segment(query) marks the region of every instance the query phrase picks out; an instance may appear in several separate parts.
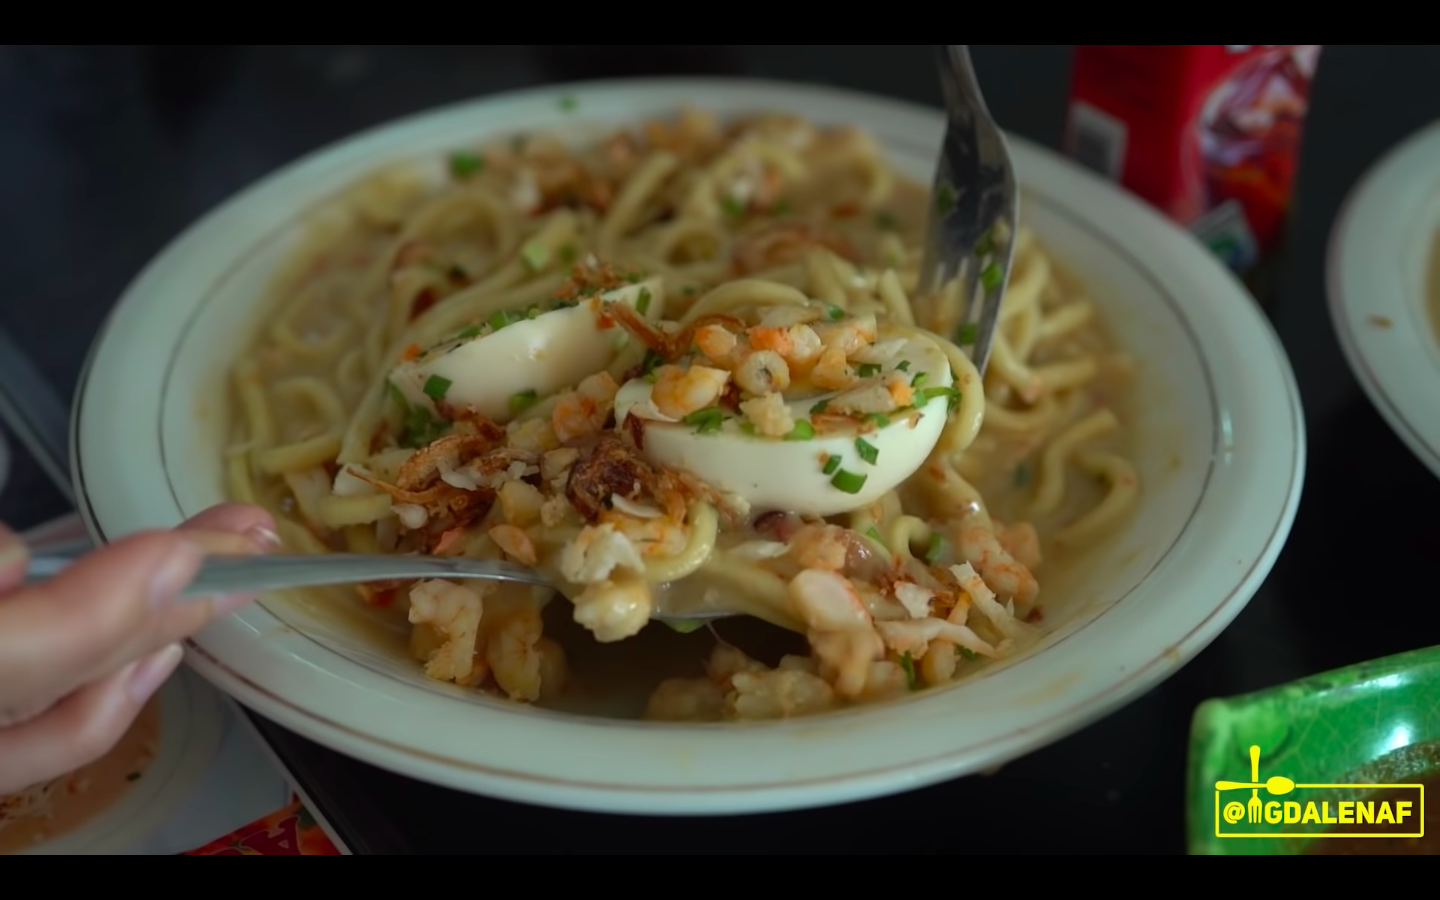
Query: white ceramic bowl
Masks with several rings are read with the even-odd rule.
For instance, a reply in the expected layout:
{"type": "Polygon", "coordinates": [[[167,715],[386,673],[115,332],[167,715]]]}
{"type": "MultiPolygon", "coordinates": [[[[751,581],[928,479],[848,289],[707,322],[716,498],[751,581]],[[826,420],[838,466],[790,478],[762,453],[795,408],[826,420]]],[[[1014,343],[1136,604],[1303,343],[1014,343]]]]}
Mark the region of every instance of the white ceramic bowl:
{"type": "MultiPolygon", "coordinates": [[[[1285,353],[1246,292],[1196,241],[1129,196],[1042,149],[1017,139],[1012,147],[1026,195],[1023,216],[1059,257],[1087,280],[1119,339],[1144,367],[1137,400],[1143,505],[1124,533],[1095,553],[1086,578],[1047,617],[1049,632],[1036,648],[970,682],[885,705],[812,719],[750,725],[685,725],[587,719],[502,703],[429,681],[415,663],[275,598],[214,625],[189,644],[188,660],[208,678],[266,716],[325,745],[388,769],[458,789],[544,805],[616,812],[713,815],[833,804],[898,791],[985,769],[1055,741],[1113,710],[1170,675],[1217,636],[1249,600],[1277,557],[1297,509],[1305,457],[1302,409],[1285,353]]],[[[936,110],[825,88],[756,81],[669,79],[562,86],[496,97],[414,117],[346,141],[280,171],[211,214],[170,246],[132,285],[97,343],[84,375],[73,440],[75,473],[88,524],[102,540],[145,527],[170,526],[221,499],[224,369],[253,324],[252,309],[304,210],[382,162],[438,153],[479,137],[540,128],[610,126],[674,112],[685,102],[723,112],[793,111],[823,122],[852,122],[872,130],[907,174],[928,181],[944,126],[936,110]]]]}
{"type": "Polygon", "coordinates": [[[1327,288],[1331,318],[1345,356],[1355,376],[1379,413],[1409,448],[1434,473],[1440,477],[1440,325],[1435,318],[1440,315],[1440,236],[1440,122],[1413,134],[1379,161],[1352,190],[1333,226],[1327,262],[1327,288]]]}

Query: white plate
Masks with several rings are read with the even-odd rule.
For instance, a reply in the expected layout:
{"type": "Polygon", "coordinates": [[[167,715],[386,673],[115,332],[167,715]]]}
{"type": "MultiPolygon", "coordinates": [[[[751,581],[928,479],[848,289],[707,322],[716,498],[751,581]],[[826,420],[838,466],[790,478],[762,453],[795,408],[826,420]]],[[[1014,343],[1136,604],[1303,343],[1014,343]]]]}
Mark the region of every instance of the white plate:
{"type": "MultiPolygon", "coordinates": [[[[1415,133],[1378,162],[1352,190],[1333,226],[1327,262],[1327,285],[1330,313],[1343,351],[1353,373],[1381,415],[1415,455],[1440,477],[1440,340],[1427,303],[1427,284],[1440,228],[1440,122],[1415,133]]],[[[1431,297],[1429,302],[1440,306],[1440,297],[1431,297]]]]}
{"type": "Polygon", "coordinates": [[[185,805],[209,767],[221,742],[224,714],[223,699],[192,673],[182,668],[159,690],[161,739],[159,752],[144,776],[113,805],[80,828],[40,844],[34,845],[16,855],[124,855],[143,843],[185,805]]]}
{"type": "MultiPolygon", "coordinates": [[[[1247,293],[1198,242],[1134,199],[1047,151],[1017,139],[1013,145],[1031,227],[1089,283],[1119,339],[1146,370],[1137,396],[1145,504],[1128,529],[1094,557],[1089,577],[1048,620],[1054,629],[1035,650],[966,684],[873,708],[785,723],[702,726],[586,719],[502,703],[427,680],[416,664],[274,598],[216,624],[190,644],[188,659],[214,683],[288,728],[375,765],[458,789],[545,805],[616,812],[716,814],[821,806],[899,791],[985,769],[1057,740],[1113,710],[1165,678],[1216,637],[1249,600],[1274,563],[1297,509],[1305,457],[1303,418],[1294,379],[1281,346],[1247,293]]],[[[132,285],[99,340],[84,374],[73,439],[75,473],[88,525],[104,539],[144,527],[170,526],[221,498],[223,369],[253,325],[251,312],[302,211],[384,161],[439,153],[482,136],[580,123],[618,126],[694,104],[725,113],[787,109],[823,122],[855,122],[871,130],[907,174],[928,181],[944,126],[936,110],[834,89],[758,81],[668,79],[559,86],[462,104],[367,132],[284,169],[208,216],[168,248],[132,285]],[[559,97],[578,97],[575,112],[562,112],[559,97]]]]}

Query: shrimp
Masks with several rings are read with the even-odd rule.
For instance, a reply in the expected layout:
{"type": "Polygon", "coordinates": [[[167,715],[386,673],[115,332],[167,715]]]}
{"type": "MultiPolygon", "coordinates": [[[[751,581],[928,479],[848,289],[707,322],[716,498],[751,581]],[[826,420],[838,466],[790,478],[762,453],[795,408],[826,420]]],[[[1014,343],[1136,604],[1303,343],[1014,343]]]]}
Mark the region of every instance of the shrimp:
{"type": "Polygon", "coordinates": [[[609,522],[583,528],[574,540],[567,544],[561,554],[560,563],[561,574],[574,584],[599,584],[608,580],[617,568],[639,573],[644,571],[644,563],[638,549],[609,522]]]}
{"type": "Polygon", "coordinates": [[[714,405],[723,393],[730,379],[730,372],[720,369],[694,365],[686,369],[667,365],[658,368],[651,398],[660,413],[673,419],[681,419],[693,412],[714,405]]]}
{"type": "Polygon", "coordinates": [[[707,678],[672,678],[662,682],[649,697],[644,717],[649,720],[707,722],[720,721],[723,717],[726,704],[726,694],[707,678]]]}
{"type": "Polygon", "coordinates": [[[730,362],[738,344],[737,336],[720,324],[706,324],[695,331],[695,345],[711,361],[724,364],[730,362]]]}
{"type": "Polygon", "coordinates": [[[834,689],[816,674],[797,669],[777,670],[760,673],[748,672],[737,673],[732,679],[733,689],[726,699],[727,712],[735,718],[746,720],[772,720],[817,713],[833,707],[836,701],[834,689]]]}
{"type": "Polygon", "coordinates": [[[779,353],[771,350],[758,350],[745,357],[736,368],[734,374],[735,382],[741,389],[757,397],[771,392],[782,392],[791,385],[790,371],[785,361],[779,353]]]}
{"type": "Polygon", "coordinates": [[[533,566],[537,564],[538,560],[536,549],[530,537],[521,529],[509,523],[492,527],[488,533],[490,538],[508,555],[524,565],[533,566]]]}
{"type": "Polygon", "coordinates": [[[575,390],[565,395],[557,404],[552,413],[551,423],[557,437],[562,443],[596,433],[602,430],[613,408],[614,399],[619,387],[614,378],[607,372],[602,371],[588,377],[579,384],[575,390]]]}
{"type": "Polygon", "coordinates": [[[587,586],[574,600],[574,621],[589,630],[598,642],[609,643],[626,639],[639,633],[649,621],[654,610],[653,596],[648,582],[633,574],[628,577],[622,577],[587,586]]]}
{"type": "Polygon", "coordinates": [[[816,657],[820,660],[822,676],[832,683],[836,692],[846,698],[855,698],[864,693],[869,679],[871,663],[882,657],[885,649],[883,641],[873,629],[826,632],[811,631],[807,636],[816,657]]]}
{"type": "Polygon", "coordinates": [[[1002,547],[993,529],[983,524],[973,523],[961,528],[957,545],[961,557],[970,561],[982,579],[1000,595],[1012,597],[1024,612],[1034,603],[1039,591],[1038,583],[1034,575],[1002,547]]]}
{"type": "Polygon", "coordinates": [[[954,644],[938,639],[931,642],[925,655],[920,661],[918,674],[925,683],[931,686],[939,686],[947,683],[953,679],[958,665],[958,651],[954,644]]]}
{"type": "Polygon", "coordinates": [[[747,331],[750,344],[754,349],[771,351],[786,359],[794,350],[794,344],[789,330],[782,327],[753,326],[747,331]]]}
{"type": "MultiPolygon", "coordinates": [[[[838,571],[845,567],[848,556],[848,544],[840,527],[827,524],[802,525],[790,538],[791,552],[800,565],[810,570],[838,571]]],[[[844,587],[851,588],[847,580],[844,587]]]]}
{"type": "MultiPolygon", "coordinates": [[[[489,629],[486,656],[496,683],[515,701],[533,702],[541,698],[547,667],[545,663],[546,649],[552,656],[560,652],[558,646],[548,641],[549,646],[543,646],[543,626],[539,612],[533,606],[521,605],[515,608],[496,626],[489,629]]],[[[563,654],[557,668],[556,659],[552,659],[548,668],[552,677],[563,677],[563,654]]]]}
{"type": "Polygon", "coordinates": [[[408,618],[411,624],[428,626],[442,642],[427,657],[425,670],[428,677],[465,686],[474,686],[485,677],[484,669],[476,664],[476,645],[484,609],[482,592],[488,586],[480,586],[478,590],[441,580],[419,582],[409,593],[410,607],[408,618]]]}
{"type": "Polygon", "coordinates": [[[1037,531],[1031,523],[1023,522],[1006,526],[997,522],[997,538],[1001,546],[1021,565],[1030,570],[1034,570],[1043,560],[1037,531]]]}
{"type": "Polygon", "coordinates": [[[817,325],[816,330],[824,347],[842,350],[847,358],[855,356],[867,348],[878,336],[876,319],[873,313],[841,322],[817,325]]]}
{"type": "Polygon", "coordinates": [[[801,323],[793,326],[787,332],[790,348],[788,353],[783,354],[792,367],[805,367],[814,362],[821,356],[824,347],[818,334],[810,325],[801,323]]]}
{"type": "Polygon", "coordinates": [[[836,390],[848,388],[855,383],[857,377],[848,362],[843,349],[829,346],[821,354],[810,374],[811,380],[817,387],[829,390],[836,390]]]}
{"type": "Polygon", "coordinates": [[[810,628],[820,631],[835,631],[872,628],[873,619],[850,581],[836,572],[819,569],[806,569],[798,574],[789,584],[792,602],[801,618],[810,628]]]}
{"type": "Polygon", "coordinates": [[[795,427],[795,421],[788,407],[778,393],[767,393],[761,396],[740,402],[739,409],[756,427],[761,434],[773,437],[782,437],[790,433],[795,427]]]}

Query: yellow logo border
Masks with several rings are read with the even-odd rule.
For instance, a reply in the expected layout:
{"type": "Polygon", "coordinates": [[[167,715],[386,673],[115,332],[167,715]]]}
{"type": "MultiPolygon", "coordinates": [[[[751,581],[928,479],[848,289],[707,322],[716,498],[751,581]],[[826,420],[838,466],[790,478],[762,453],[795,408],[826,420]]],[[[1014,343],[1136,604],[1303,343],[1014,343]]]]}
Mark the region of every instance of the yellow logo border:
{"type": "Polygon", "coordinates": [[[1420,831],[1411,833],[1389,832],[1385,833],[1317,832],[1242,833],[1226,833],[1221,831],[1222,791],[1214,790],[1214,812],[1215,836],[1220,839],[1277,839],[1310,838],[1323,839],[1346,838],[1423,838],[1425,834],[1425,784],[1295,784],[1293,790],[1309,789],[1349,790],[1367,792],[1398,789],[1415,789],[1419,791],[1419,807],[1416,814],[1420,823],[1420,831]]]}

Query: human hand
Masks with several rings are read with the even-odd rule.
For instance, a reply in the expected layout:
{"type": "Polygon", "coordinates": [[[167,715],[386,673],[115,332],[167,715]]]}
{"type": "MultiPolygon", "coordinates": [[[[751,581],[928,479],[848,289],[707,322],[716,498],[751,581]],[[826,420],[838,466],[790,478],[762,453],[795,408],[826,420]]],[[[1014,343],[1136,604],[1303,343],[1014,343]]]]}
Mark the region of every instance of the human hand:
{"type": "Polygon", "coordinates": [[[253,594],[228,595],[215,599],[177,601],[178,594],[191,581],[206,553],[243,554],[268,552],[278,545],[270,515],[255,506],[228,504],[211,508],[173,531],[146,532],[130,536],[88,554],[53,579],[27,587],[23,583],[29,557],[23,542],[0,524],[0,794],[11,793],[65,774],[101,757],[118,742],[148,700],[180,663],[183,653],[179,641],[252,600],[253,594]]]}

